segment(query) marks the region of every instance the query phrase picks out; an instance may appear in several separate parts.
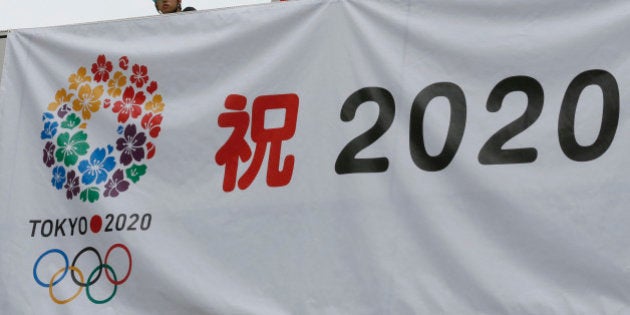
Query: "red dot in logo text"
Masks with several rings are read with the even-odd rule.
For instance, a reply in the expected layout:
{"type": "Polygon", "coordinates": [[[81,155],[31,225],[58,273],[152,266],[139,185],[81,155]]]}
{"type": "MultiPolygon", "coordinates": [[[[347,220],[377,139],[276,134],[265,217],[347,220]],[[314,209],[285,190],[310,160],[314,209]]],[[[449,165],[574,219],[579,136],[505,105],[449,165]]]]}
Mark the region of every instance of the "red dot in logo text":
{"type": "Polygon", "coordinates": [[[93,233],[99,233],[101,229],[102,225],[102,219],[99,215],[95,215],[91,218],[90,223],[90,228],[93,233]]]}

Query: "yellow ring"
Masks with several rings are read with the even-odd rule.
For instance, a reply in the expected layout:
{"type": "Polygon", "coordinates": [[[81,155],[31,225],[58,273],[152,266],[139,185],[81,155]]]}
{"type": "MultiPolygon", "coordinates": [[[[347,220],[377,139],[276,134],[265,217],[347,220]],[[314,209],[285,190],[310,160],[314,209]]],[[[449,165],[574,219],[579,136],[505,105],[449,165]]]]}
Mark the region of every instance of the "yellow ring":
{"type": "MultiPolygon", "coordinates": [[[[82,291],[83,287],[79,285],[79,290],[72,296],[69,298],[65,300],[60,300],[55,297],[53,293],[53,283],[55,280],[55,278],[66,270],[65,266],[64,268],[59,269],[52,277],[49,288],[49,293],[52,300],[53,301],[58,304],[65,304],[70,302],[76,298],[78,296],[79,296],[82,291]]],[[[74,266],[70,266],[69,269],[78,273],[80,280],[80,282],[84,282],[84,277],[82,273],[78,268],[74,266]]]]}

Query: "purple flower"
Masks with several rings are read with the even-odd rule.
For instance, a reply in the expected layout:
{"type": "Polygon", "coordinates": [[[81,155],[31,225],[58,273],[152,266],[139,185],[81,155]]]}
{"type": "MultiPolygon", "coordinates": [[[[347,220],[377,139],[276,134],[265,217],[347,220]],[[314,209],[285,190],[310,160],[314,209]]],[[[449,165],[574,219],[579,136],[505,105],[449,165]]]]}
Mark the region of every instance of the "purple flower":
{"type": "Polygon", "coordinates": [[[128,181],[124,180],[124,173],[121,169],[117,169],[112,176],[105,186],[105,190],[104,195],[106,197],[117,197],[120,192],[124,192],[129,188],[130,184],[128,181]]]}
{"type": "Polygon", "coordinates": [[[55,150],[55,145],[51,142],[47,142],[44,149],[43,150],[43,161],[47,167],[51,167],[55,162],[54,152],[55,150]]]}
{"type": "Polygon", "coordinates": [[[145,132],[137,133],[135,124],[126,125],[123,137],[118,139],[116,142],[117,146],[116,147],[117,150],[121,151],[120,162],[124,165],[129,165],[133,160],[140,161],[145,157],[144,146],[146,139],[145,132]]]}
{"type": "Polygon", "coordinates": [[[70,200],[74,197],[78,195],[80,191],[79,181],[79,177],[76,177],[76,174],[74,170],[73,170],[67,173],[67,178],[66,185],[65,183],[64,187],[66,190],[66,196],[68,200],[70,200]]]}
{"type": "Polygon", "coordinates": [[[57,113],[58,117],[62,118],[62,120],[65,116],[67,114],[72,110],[68,104],[63,104],[59,109],[57,113]]]}

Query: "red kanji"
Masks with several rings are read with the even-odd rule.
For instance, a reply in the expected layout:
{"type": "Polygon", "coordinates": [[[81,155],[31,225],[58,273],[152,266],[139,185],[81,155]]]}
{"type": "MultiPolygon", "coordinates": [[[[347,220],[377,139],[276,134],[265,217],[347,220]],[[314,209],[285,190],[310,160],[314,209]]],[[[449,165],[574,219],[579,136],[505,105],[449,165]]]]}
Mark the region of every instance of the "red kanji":
{"type": "Polygon", "coordinates": [[[228,112],[220,114],[218,118],[218,122],[219,126],[224,128],[233,127],[234,131],[223,146],[219,149],[215,156],[216,163],[220,165],[225,165],[225,172],[223,186],[223,190],[227,192],[234,190],[236,182],[239,159],[244,162],[248,160],[251,156],[251,150],[248,144],[244,139],[249,127],[249,114],[244,111],[247,100],[243,95],[229,95],[225,101],[224,108],[238,112],[228,112]]]}
{"type": "MultiPolygon", "coordinates": [[[[257,175],[262,164],[267,151],[267,144],[270,144],[266,182],[271,187],[285,186],[291,181],[295,159],[293,155],[288,155],[284,158],[282,170],[280,169],[281,147],[283,141],[291,139],[295,133],[297,121],[299,99],[296,94],[283,94],[281,95],[269,95],[257,97],[254,101],[252,111],[251,138],[256,145],[253,158],[249,167],[238,181],[238,186],[241,190],[249,187],[257,175]],[[267,110],[285,109],[284,125],[277,128],[265,129],[265,114],[267,110]]],[[[225,172],[223,184],[223,190],[227,192],[232,191],[235,187],[237,177],[239,158],[243,163],[251,158],[251,150],[245,138],[249,125],[250,118],[248,113],[244,111],[247,101],[246,97],[239,95],[229,95],[225,102],[225,108],[237,112],[226,112],[219,115],[218,122],[220,127],[231,127],[235,129],[224,145],[220,148],[215,156],[216,164],[225,165],[225,172]]]]}

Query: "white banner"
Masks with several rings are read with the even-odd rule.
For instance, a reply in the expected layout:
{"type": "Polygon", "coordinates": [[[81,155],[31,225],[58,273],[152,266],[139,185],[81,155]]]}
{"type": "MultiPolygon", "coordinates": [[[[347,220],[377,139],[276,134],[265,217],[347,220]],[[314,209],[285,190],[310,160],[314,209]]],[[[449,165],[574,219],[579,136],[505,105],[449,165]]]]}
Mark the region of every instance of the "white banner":
{"type": "Polygon", "coordinates": [[[15,30],[9,34],[0,92],[0,265],[2,313],[11,314],[431,314],[630,314],[630,184],[629,151],[630,43],[623,38],[630,26],[630,2],[516,1],[499,5],[496,1],[302,0],[274,4],[70,26],[15,30]]]}

